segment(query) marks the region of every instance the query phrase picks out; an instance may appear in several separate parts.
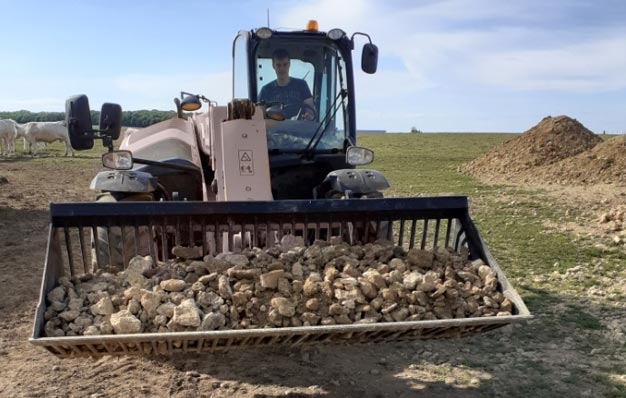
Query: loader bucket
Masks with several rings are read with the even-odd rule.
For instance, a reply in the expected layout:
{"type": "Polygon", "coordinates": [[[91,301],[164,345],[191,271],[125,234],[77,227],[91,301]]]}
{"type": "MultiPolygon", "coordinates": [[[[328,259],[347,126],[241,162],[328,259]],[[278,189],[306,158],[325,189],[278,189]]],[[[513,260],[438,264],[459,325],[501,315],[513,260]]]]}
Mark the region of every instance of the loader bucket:
{"type": "MultiPolygon", "coordinates": [[[[483,241],[469,215],[467,198],[460,196],[438,197],[332,200],[304,200],[241,202],[129,202],[107,203],[53,203],[50,207],[51,218],[41,291],[30,342],[46,349],[59,358],[78,357],[97,357],[105,355],[171,355],[184,352],[199,353],[258,346],[294,346],[323,343],[338,344],[370,343],[424,339],[458,338],[488,331],[510,324],[526,321],[532,317],[522,299],[510,284],[483,241]],[[332,239],[337,236],[357,242],[368,236],[387,239],[404,248],[451,248],[457,251],[468,249],[470,259],[481,259],[498,275],[498,288],[513,304],[512,315],[412,321],[228,330],[83,336],[46,337],[44,329],[48,293],[59,284],[59,278],[63,276],[75,277],[94,272],[102,265],[92,260],[91,236],[99,228],[137,236],[144,230],[156,231],[154,244],[148,250],[153,258],[163,260],[171,256],[169,248],[172,244],[184,244],[202,247],[202,252],[215,254],[227,250],[238,250],[233,245],[235,236],[250,236],[249,244],[258,247],[273,246],[286,234],[302,235],[306,246],[318,239],[332,239]]],[[[140,251],[139,246],[122,255],[128,260],[140,251]]]]}

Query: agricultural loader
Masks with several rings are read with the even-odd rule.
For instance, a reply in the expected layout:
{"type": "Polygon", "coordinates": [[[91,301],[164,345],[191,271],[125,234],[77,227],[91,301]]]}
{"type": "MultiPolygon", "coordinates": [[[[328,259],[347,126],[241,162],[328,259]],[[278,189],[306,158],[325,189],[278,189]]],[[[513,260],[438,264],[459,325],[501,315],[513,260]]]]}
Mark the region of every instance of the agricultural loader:
{"type": "Polygon", "coordinates": [[[205,94],[184,92],[174,99],[176,117],[126,134],[116,150],[113,144],[121,135],[122,113],[120,105],[108,103],[103,104],[98,129],[93,129],[86,95],[71,96],[66,103],[66,119],[73,149],[91,149],[98,138],[108,150],[101,159],[108,170],[97,174],[90,187],[99,193],[95,203],[51,203],[51,224],[41,295],[31,343],[42,346],[60,357],[157,352],[199,352],[253,345],[292,345],[322,342],[365,342],[422,338],[460,337],[525,320],[531,315],[490,254],[469,216],[467,197],[384,198],[382,193],[390,184],[379,171],[363,167],[373,162],[373,150],[357,146],[353,52],[356,38],[367,39],[361,50],[361,70],[368,74],[376,73],[378,50],[366,33],[348,34],[339,28],[320,32],[315,21],[310,21],[303,31],[281,31],[265,27],[237,33],[233,43],[233,99],[222,107],[205,94]],[[449,248],[468,251],[471,259],[483,259],[498,275],[499,289],[514,302],[514,315],[473,319],[446,319],[426,321],[268,329],[67,337],[45,337],[43,331],[46,296],[65,274],[74,277],[104,269],[123,269],[135,255],[148,256],[162,262],[172,257],[173,246],[197,247],[203,255],[239,251],[246,247],[272,247],[295,235],[306,245],[338,237],[351,244],[367,244],[383,239],[405,248],[449,248]],[[271,55],[279,48],[290,54],[291,75],[304,80],[313,94],[314,118],[304,118],[304,104],[265,102],[258,97],[263,86],[275,78],[271,55]],[[294,118],[285,117],[285,108],[302,107],[294,118]]]}

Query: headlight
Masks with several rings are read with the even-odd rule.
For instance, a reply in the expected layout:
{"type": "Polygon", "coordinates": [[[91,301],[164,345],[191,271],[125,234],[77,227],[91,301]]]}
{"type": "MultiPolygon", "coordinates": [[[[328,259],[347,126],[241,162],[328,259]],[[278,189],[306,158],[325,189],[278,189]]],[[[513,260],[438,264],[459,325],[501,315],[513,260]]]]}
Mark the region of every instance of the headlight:
{"type": "Polygon", "coordinates": [[[272,36],[273,32],[270,28],[264,27],[262,28],[258,28],[255,33],[257,36],[258,37],[262,39],[268,39],[272,36]]]}
{"type": "Polygon", "coordinates": [[[342,29],[336,28],[331,30],[327,33],[327,34],[330,39],[334,40],[338,40],[344,37],[346,34],[342,29]]]}
{"type": "Polygon", "coordinates": [[[360,147],[352,146],[347,148],[346,155],[346,163],[350,165],[355,166],[364,165],[372,163],[374,159],[374,152],[366,148],[360,147]]]}
{"type": "Polygon", "coordinates": [[[130,170],[133,166],[133,160],[131,151],[116,151],[108,152],[102,155],[102,163],[104,167],[112,169],[121,170],[130,170]]]}

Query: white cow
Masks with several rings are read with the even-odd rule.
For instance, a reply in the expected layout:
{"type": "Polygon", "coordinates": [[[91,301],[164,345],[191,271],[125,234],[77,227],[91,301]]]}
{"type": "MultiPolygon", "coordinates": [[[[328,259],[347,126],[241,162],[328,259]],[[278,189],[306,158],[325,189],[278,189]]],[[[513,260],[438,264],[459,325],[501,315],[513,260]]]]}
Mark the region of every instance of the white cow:
{"type": "MultiPolygon", "coordinates": [[[[23,125],[17,124],[17,138],[23,138],[23,153],[25,153],[29,152],[29,149],[30,145],[26,137],[25,132],[25,125],[23,125]]],[[[47,149],[47,143],[45,142],[38,142],[37,145],[37,149],[47,149]]]]}
{"type": "Polygon", "coordinates": [[[14,120],[10,119],[4,119],[0,121],[0,155],[4,156],[15,152],[16,140],[18,133],[18,124],[14,120]]]}
{"type": "Polygon", "coordinates": [[[16,138],[23,138],[23,153],[26,153],[28,150],[28,144],[25,133],[25,124],[20,124],[16,123],[16,125],[17,133],[16,138]]]}
{"type": "Polygon", "coordinates": [[[68,133],[67,127],[63,121],[57,122],[30,122],[25,124],[24,127],[25,142],[28,141],[28,153],[36,154],[38,142],[51,143],[55,141],[61,141],[65,143],[65,156],[67,156],[70,150],[74,157],[74,150],[72,149],[68,133]]]}

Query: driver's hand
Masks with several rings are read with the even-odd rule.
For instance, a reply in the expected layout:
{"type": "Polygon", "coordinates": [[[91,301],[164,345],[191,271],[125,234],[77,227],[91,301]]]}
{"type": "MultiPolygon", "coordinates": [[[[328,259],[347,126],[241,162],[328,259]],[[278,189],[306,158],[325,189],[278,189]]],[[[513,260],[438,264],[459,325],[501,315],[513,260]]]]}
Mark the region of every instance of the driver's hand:
{"type": "Polygon", "coordinates": [[[315,119],[315,115],[314,111],[307,107],[305,107],[302,112],[302,114],[301,119],[304,120],[308,121],[312,121],[315,119]]]}

